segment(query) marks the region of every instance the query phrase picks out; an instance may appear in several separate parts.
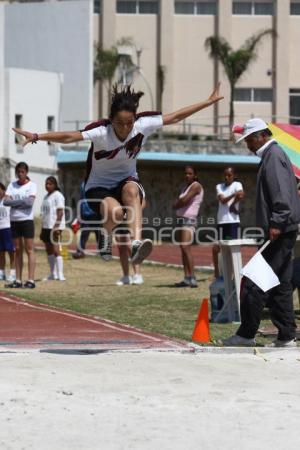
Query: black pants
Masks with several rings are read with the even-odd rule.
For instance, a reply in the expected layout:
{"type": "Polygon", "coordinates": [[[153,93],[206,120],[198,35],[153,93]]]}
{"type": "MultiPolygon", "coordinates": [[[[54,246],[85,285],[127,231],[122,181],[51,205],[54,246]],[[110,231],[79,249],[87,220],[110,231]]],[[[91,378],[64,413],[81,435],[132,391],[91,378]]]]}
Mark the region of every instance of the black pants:
{"type": "Polygon", "coordinates": [[[272,322],[279,329],[278,336],[278,340],[291,340],[295,338],[296,325],[295,321],[293,303],[293,290],[291,281],[292,273],[292,251],[295,244],[297,233],[295,230],[281,235],[266,248],[262,254],[265,259],[275,272],[281,284],[265,293],[259,288],[249,279],[244,276],[241,294],[241,324],[237,332],[239,336],[247,338],[253,338],[258,330],[262,315],[263,309],[266,305],[269,309],[272,322]]]}
{"type": "Polygon", "coordinates": [[[100,244],[101,231],[100,227],[93,224],[90,224],[86,223],[81,226],[81,230],[79,248],[78,250],[81,251],[85,250],[86,244],[89,238],[90,233],[94,232],[97,244],[98,249],[100,244]]]}

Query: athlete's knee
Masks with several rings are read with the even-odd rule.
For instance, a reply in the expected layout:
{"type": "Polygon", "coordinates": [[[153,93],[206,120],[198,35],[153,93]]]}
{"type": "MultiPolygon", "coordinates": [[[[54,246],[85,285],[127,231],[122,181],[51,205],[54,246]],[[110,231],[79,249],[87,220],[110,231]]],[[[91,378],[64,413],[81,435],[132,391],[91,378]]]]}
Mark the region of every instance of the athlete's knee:
{"type": "Polygon", "coordinates": [[[129,200],[133,200],[139,197],[139,190],[137,185],[132,183],[128,183],[126,184],[125,184],[122,190],[122,197],[125,199],[129,200]]]}

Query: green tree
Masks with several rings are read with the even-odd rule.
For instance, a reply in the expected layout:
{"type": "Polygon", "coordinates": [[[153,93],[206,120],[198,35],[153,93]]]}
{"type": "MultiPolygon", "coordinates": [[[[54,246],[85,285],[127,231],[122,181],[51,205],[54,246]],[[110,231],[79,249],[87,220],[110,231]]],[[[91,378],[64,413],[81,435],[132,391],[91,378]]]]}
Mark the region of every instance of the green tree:
{"type": "Polygon", "coordinates": [[[112,88],[112,84],[116,69],[118,65],[118,55],[117,48],[113,47],[110,49],[104,49],[100,44],[96,48],[96,52],[94,66],[94,81],[100,81],[104,86],[105,84],[108,94],[108,112],[110,109],[110,93],[112,88]]]}
{"type": "MultiPolygon", "coordinates": [[[[119,39],[114,47],[113,45],[110,49],[104,49],[100,44],[96,46],[95,58],[94,63],[94,82],[99,81],[105,86],[108,94],[108,113],[110,110],[110,100],[113,81],[115,74],[120,62],[120,56],[118,50],[118,46],[128,46],[130,47],[134,45],[132,38],[128,37],[124,37],[119,39]]],[[[125,57],[126,70],[133,65],[130,56],[125,57]]],[[[122,64],[124,64],[124,56],[122,59],[122,64]]]]}
{"type": "Polygon", "coordinates": [[[232,128],[234,120],[234,92],[236,84],[240,78],[248,68],[251,62],[253,62],[257,57],[256,49],[259,43],[265,36],[270,35],[276,38],[276,32],[272,29],[266,29],[248,38],[240,48],[234,51],[226,39],[222,37],[214,36],[208,37],[205,42],[205,47],[210,53],[210,57],[216,59],[222,64],[230,85],[230,99],[229,124],[230,132],[232,128]]]}

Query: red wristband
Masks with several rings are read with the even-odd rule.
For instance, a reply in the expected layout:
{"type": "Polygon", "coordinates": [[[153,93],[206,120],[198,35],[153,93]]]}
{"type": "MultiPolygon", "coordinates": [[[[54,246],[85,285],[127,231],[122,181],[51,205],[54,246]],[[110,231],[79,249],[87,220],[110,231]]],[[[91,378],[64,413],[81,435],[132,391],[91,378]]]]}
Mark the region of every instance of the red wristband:
{"type": "Polygon", "coordinates": [[[39,139],[39,137],[37,133],[33,133],[33,137],[31,143],[32,141],[32,145],[34,143],[38,143],[37,142],[39,139]]]}

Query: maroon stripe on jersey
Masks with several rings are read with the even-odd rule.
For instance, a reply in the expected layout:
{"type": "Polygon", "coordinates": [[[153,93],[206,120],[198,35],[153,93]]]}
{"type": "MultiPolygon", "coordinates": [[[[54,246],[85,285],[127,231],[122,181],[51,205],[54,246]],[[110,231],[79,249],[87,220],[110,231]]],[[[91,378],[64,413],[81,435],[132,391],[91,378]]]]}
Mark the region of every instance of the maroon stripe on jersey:
{"type": "Polygon", "coordinates": [[[82,130],[79,131],[86,131],[102,126],[107,126],[112,123],[111,122],[109,119],[105,119],[95,122],[93,122],[89,124],[82,130]]]}
{"type": "Polygon", "coordinates": [[[147,111],[139,113],[136,116],[136,120],[137,120],[142,117],[155,116],[160,115],[163,113],[156,111],[147,111]]]}

